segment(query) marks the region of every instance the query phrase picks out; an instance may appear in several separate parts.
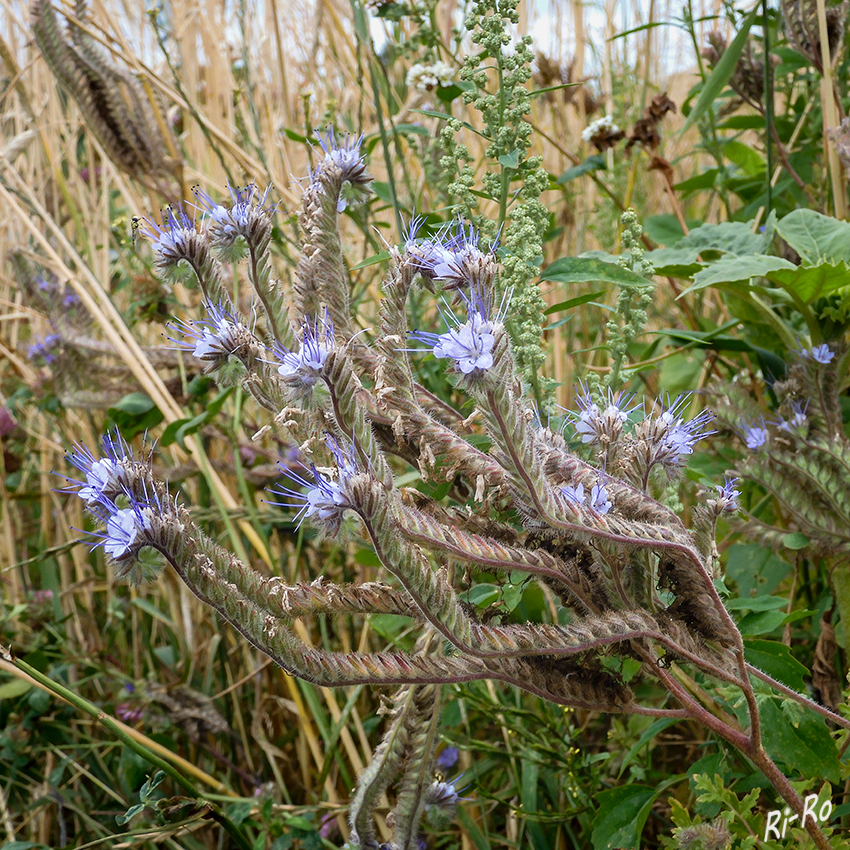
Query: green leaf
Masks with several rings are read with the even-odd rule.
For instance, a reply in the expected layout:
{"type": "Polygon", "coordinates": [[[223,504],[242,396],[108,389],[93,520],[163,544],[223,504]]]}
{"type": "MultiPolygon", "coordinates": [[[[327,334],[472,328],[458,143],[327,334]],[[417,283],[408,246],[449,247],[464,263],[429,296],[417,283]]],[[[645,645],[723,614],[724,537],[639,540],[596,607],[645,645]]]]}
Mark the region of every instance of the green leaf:
{"type": "Polygon", "coordinates": [[[729,140],[724,147],[724,152],[729,160],[750,177],[760,177],[764,175],[766,164],[764,158],[751,146],[736,140],[729,140]]]}
{"type": "Polygon", "coordinates": [[[457,819],[461,826],[464,832],[472,842],[477,850],[491,850],[491,843],[481,830],[465,807],[459,807],[457,813],[457,819]]]}
{"type": "Polygon", "coordinates": [[[726,602],[725,607],[729,610],[748,610],[757,612],[772,611],[788,607],[789,600],[784,598],[771,596],[759,596],[754,598],[739,598],[730,600],[726,602]]]}
{"type": "Polygon", "coordinates": [[[605,262],[599,259],[583,257],[569,257],[556,260],[541,272],[540,279],[562,283],[599,282],[610,283],[619,286],[628,286],[653,284],[646,278],[617,264],[605,262]]]}
{"type": "Polygon", "coordinates": [[[283,131],[286,136],[291,140],[302,143],[309,143],[310,140],[305,136],[298,133],[297,132],[287,128],[284,128],[283,131]]]}
{"type": "Polygon", "coordinates": [[[468,593],[469,602],[479,608],[484,608],[498,601],[501,596],[501,588],[495,585],[487,583],[481,583],[472,587],[468,593]]]}
{"type": "MultiPolygon", "coordinates": [[[[765,126],[765,117],[758,115],[735,115],[728,118],[718,125],[718,129],[743,130],[762,130],[765,126]]],[[[678,187],[674,186],[674,189],[678,187]]]]}
{"type": "Polygon", "coordinates": [[[633,784],[600,792],[595,795],[598,809],[593,821],[593,830],[591,839],[594,850],[614,850],[614,848],[635,848],[639,846],[641,833],[653,803],[661,790],[638,784],[633,784]]]}
{"type": "Polygon", "coordinates": [[[708,169],[697,176],[689,178],[674,185],[673,189],[678,192],[686,194],[713,188],[720,173],[720,168],[708,169]]]}
{"type": "Polygon", "coordinates": [[[807,303],[837,290],[850,286],[850,269],[843,261],[837,264],[826,263],[808,267],[803,266],[788,270],[779,270],[771,272],[767,276],[771,281],[778,284],[807,303]]]}
{"type": "Polygon", "coordinates": [[[753,277],[766,277],[770,273],[779,270],[797,270],[793,264],[782,258],[758,254],[746,256],[725,256],[705,267],[693,277],[694,283],[683,292],[679,297],[687,293],[715,285],[742,282],[748,283],[753,277]]]}
{"type": "Polygon", "coordinates": [[[109,408],[107,412],[109,418],[122,432],[128,438],[157,425],[165,418],[151,399],[144,393],[136,392],[127,395],[117,402],[115,406],[109,408]]]}
{"type": "Polygon", "coordinates": [[[791,564],[781,559],[770,551],[757,544],[735,544],[729,548],[726,570],[727,578],[737,583],[739,595],[743,597],[772,594],[792,568],[791,564]]]}
{"type": "Polygon", "coordinates": [[[783,547],[793,550],[799,550],[804,548],[809,545],[810,541],[808,537],[803,532],[794,532],[786,535],[783,539],[783,547]]]}
{"type": "Polygon", "coordinates": [[[815,612],[804,609],[800,609],[787,613],[780,611],[774,611],[754,612],[746,615],[738,624],[742,635],[758,635],[769,634],[785,624],[812,616],[815,612]]]}
{"type": "Polygon", "coordinates": [[[515,149],[509,153],[498,157],[499,163],[504,167],[510,169],[515,169],[518,167],[520,159],[520,149],[515,149]]]}
{"type": "Polygon", "coordinates": [[[794,658],[789,647],[781,642],[755,639],[747,639],[744,644],[746,661],[763,672],[798,692],[805,692],[806,685],[805,680],[810,674],[806,667],[794,658]]]}
{"type": "MultiPolygon", "coordinates": [[[[446,113],[433,110],[419,109],[415,109],[410,111],[431,117],[435,117],[444,120],[450,120],[454,117],[446,113]]],[[[486,139],[488,137],[468,122],[465,121],[461,121],[462,126],[480,136],[486,139]]]]}
{"type": "Polygon", "coordinates": [[[140,392],[135,392],[126,395],[110,408],[110,414],[114,411],[119,411],[127,414],[131,416],[139,416],[152,410],[155,406],[154,402],[147,394],[140,392]]]}
{"type": "Polygon", "coordinates": [[[197,432],[212,420],[220,410],[226,400],[232,393],[234,388],[230,387],[220,392],[208,405],[203,412],[192,418],[178,420],[168,425],[161,439],[162,445],[167,446],[176,441],[182,448],[187,449],[184,442],[185,437],[197,432]]]}
{"type": "Polygon", "coordinates": [[[776,223],[776,232],[801,258],[804,264],[809,265],[850,263],[850,224],[808,209],[799,209],[790,213],[776,223]]]}
{"type": "Polygon", "coordinates": [[[384,250],[365,259],[356,265],[350,267],[352,271],[374,265],[389,259],[390,255],[389,250],[384,250]]]}
{"type": "Polygon", "coordinates": [[[765,253],[769,248],[773,239],[775,216],[772,212],[765,223],[764,232],[753,232],[751,222],[724,222],[720,224],[706,224],[694,229],[685,237],[677,242],[674,247],[658,249],[647,253],[646,258],[655,266],[655,273],[680,277],[692,277],[706,264],[721,254],[740,256],[765,253]]]}
{"type": "Polygon", "coordinates": [[[795,724],[791,723],[774,698],[762,701],[760,714],[765,748],[773,759],[800,773],[803,777],[825,779],[834,783],[839,781],[839,756],[837,748],[822,718],[809,712],[803,713],[795,724]]]}
{"type": "Polygon", "coordinates": [[[601,154],[595,154],[588,157],[580,163],[566,170],[556,179],[556,183],[562,185],[577,178],[596,170],[605,170],[606,166],[606,160],[601,154]]]}
{"type": "Polygon", "coordinates": [[[647,743],[659,733],[670,726],[680,722],[674,718],[662,718],[657,720],[647,729],[643,733],[625,756],[622,762],[618,778],[622,776],[626,768],[636,755],[643,747],[647,743]]]}
{"type": "Polygon", "coordinates": [[[0,685],[0,700],[16,698],[28,692],[33,686],[31,683],[20,679],[15,679],[0,685]]]}
{"type": "Polygon", "coordinates": [[[575,307],[588,302],[592,301],[600,296],[605,295],[605,291],[597,291],[599,292],[588,293],[553,305],[544,311],[544,315],[548,315],[575,307]]]}
{"type": "Polygon", "coordinates": [[[431,135],[430,131],[425,127],[420,124],[404,123],[395,125],[394,129],[397,134],[410,134],[430,137],[431,135]]]}
{"type": "Polygon", "coordinates": [[[747,40],[749,31],[759,12],[758,5],[747,16],[743,21],[735,37],[726,49],[709,77],[705,81],[698,99],[691,111],[680,133],[680,137],[713,106],[718,97],[727,84],[734,71],[747,40]]]}
{"type": "MultiPolygon", "coordinates": [[[[643,223],[644,231],[648,238],[657,243],[668,246],[677,244],[685,235],[678,217],[672,214],[660,214],[647,217],[643,223]]],[[[686,223],[689,229],[695,229],[702,225],[702,221],[687,218],[686,223]]]]}

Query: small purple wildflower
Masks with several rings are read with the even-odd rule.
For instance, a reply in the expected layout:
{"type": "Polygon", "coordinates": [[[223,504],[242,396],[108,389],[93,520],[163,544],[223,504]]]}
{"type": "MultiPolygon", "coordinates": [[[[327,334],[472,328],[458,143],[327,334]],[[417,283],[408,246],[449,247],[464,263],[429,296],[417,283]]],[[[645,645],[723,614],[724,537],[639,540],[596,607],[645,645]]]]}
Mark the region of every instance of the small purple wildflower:
{"type": "Polygon", "coordinates": [[[562,494],[570,501],[580,506],[584,507],[586,503],[586,496],[584,487],[582,483],[580,483],[574,486],[568,485],[563,485],[560,489],[562,494]]]}
{"type": "Polygon", "coordinates": [[[483,373],[494,364],[493,352],[495,345],[495,328],[503,321],[508,299],[507,294],[494,320],[489,320],[486,300],[474,294],[471,299],[462,294],[463,299],[466,303],[468,319],[463,324],[450,312],[442,312],[447,325],[454,325],[447,333],[441,334],[419,331],[410,333],[411,338],[424,343],[432,348],[434,356],[440,359],[451,359],[464,375],[483,373]]]}
{"type": "Polygon", "coordinates": [[[214,305],[204,302],[210,318],[187,322],[179,320],[174,323],[184,334],[186,341],[174,340],[182,348],[190,349],[195,357],[205,360],[216,360],[227,357],[240,347],[239,335],[241,326],[235,316],[224,308],[222,304],[214,305]]]}
{"type": "Polygon", "coordinates": [[[832,352],[827,344],[823,344],[818,346],[813,347],[809,353],[812,359],[821,364],[829,364],[834,358],[835,354],[832,352]]]}
{"type": "Polygon", "coordinates": [[[593,486],[590,493],[589,506],[595,512],[603,515],[608,513],[613,506],[604,483],[601,478],[593,486]]]}
{"type": "Polygon", "coordinates": [[[761,419],[761,425],[751,425],[745,421],[743,424],[743,435],[747,448],[751,450],[755,450],[765,445],[769,437],[769,433],[764,426],[765,422],[761,419]]]}
{"type": "Polygon", "coordinates": [[[143,706],[135,706],[130,703],[121,703],[116,706],[115,713],[117,718],[128,725],[134,725],[143,719],[145,715],[145,710],[143,706]]]}
{"type": "Polygon", "coordinates": [[[448,771],[457,764],[459,757],[459,752],[457,748],[452,746],[447,746],[440,754],[436,760],[437,767],[442,771],[448,771]]]}
{"type": "Polygon", "coordinates": [[[105,456],[97,459],[88,448],[81,444],[75,444],[73,450],[66,455],[66,460],[73,466],[85,474],[85,482],[73,479],[66,479],[73,485],[78,486],[77,495],[89,505],[103,501],[107,492],[121,486],[121,462],[132,459],[132,452],[117,431],[103,436],[102,440],[105,456]]]}
{"type": "Polygon", "coordinates": [[[162,225],[158,224],[149,216],[144,217],[138,231],[150,241],[155,252],[169,259],[179,259],[185,254],[188,240],[194,238],[197,234],[194,220],[189,217],[181,206],[168,206],[161,211],[162,225]]]}
{"type": "MultiPolygon", "coordinates": [[[[266,210],[266,204],[271,185],[260,195],[256,184],[252,183],[240,189],[227,186],[232,202],[229,208],[215,202],[208,193],[196,186],[191,190],[199,203],[196,208],[212,219],[220,229],[220,235],[230,242],[238,236],[246,237],[250,235],[250,230],[258,211],[266,210]]],[[[267,211],[273,211],[274,206],[267,211]]]]}
{"type": "Polygon", "coordinates": [[[125,491],[125,495],[129,502],[129,507],[119,508],[113,500],[102,495],[96,506],[89,506],[91,511],[105,523],[105,533],[93,533],[99,540],[93,546],[103,546],[106,553],[116,560],[123,558],[128,555],[140,534],[151,529],[151,508],[125,491]]]}
{"type": "Polygon", "coordinates": [[[805,433],[808,425],[807,413],[808,405],[808,401],[804,402],[796,401],[790,402],[791,416],[787,421],[780,416],[775,420],[775,424],[781,429],[790,433],[805,433]]]}
{"type": "Polygon", "coordinates": [[[725,512],[733,512],[739,510],[738,500],[740,496],[740,492],[735,486],[739,479],[735,477],[725,477],[723,485],[715,485],[719,495],[717,500],[720,504],[721,510],[725,512]]]}
{"type": "Polygon", "coordinates": [[[337,206],[337,212],[343,212],[351,202],[356,202],[362,198],[365,187],[371,183],[373,178],[368,172],[361,151],[363,136],[353,136],[346,132],[340,140],[330,125],[324,135],[317,130],[316,136],[325,155],[324,160],[331,163],[341,171],[342,186],[337,206]]]}
{"type": "Polygon", "coordinates": [[[334,345],[334,327],[326,310],[320,322],[307,319],[303,326],[301,342],[298,351],[291,351],[278,344],[274,350],[279,361],[278,372],[288,384],[294,387],[311,388],[320,379],[323,367],[330,351],[334,345]]]}
{"type": "Polygon", "coordinates": [[[566,416],[572,423],[576,433],[583,443],[598,443],[602,436],[608,436],[609,440],[617,439],[624,424],[632,412],[640,407],[639,404],[625,410],[634,398],[633,394],[616,395],[609,388],[607,396],[607,405],[604,411],[600,411],[598,404],[594,401],[587,385],[580,384],[582,392],[576,399],[579,412],[568,411],[566,416]]]}
{"type": "Polygon", "coordinates": [[[405,239],[405,249],[417,269],[426,277],[443,282],[443,288],[447,290],[458,289],[465,286],[475,288],[487,283],[495,273],[495,241],[491,246],[489,252],[485,253],[479,248],[480,234],[476,229],[459,219],[447,225],[430,238],[417,239],[418,230],[424,220],[414,218],[405,239]]]}
{"type": "Polygon", "coordinates": [[[696,442],[715,433],[715,430],[705,430],[715,415],[706,409],[693,419],[685,421],[680,414],[693,394],[687,393],[678,397],[671,403],[668,397],[667,406],[656,419],[666,427],[660,444],[656,446],[654,461],[669,467],[677,467],[687,455],[691,455],[696,442]]]}
{"type": "Polygon", "coordinates": [[[56,334],[48,334],[42,342],[34,343],[28,350],[28,358],[34,361],[41,359],[47,364],[51,365],[57,362],[58,358],[56,352],[61,346],[61,337],[56,334]]]}

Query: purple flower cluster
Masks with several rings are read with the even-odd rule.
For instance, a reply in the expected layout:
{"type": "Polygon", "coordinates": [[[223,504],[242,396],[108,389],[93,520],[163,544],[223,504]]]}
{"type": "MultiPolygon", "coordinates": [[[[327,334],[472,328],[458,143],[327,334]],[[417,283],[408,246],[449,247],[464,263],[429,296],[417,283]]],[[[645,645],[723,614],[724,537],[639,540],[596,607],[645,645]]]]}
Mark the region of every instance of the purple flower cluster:
{"type": "Polygon", "coordinates": [[[418,234],[425,220],[422,216],[412,220],[404,239],[404,247],[414,266],[425,276],[442,282],[445,290],[458,289],[465,286],[472,288],[487,287],[495,272],[495,241],[486,253],[480,249],[480,234],[473,226],[457,220],[444,226],[433,236],[420,239],[418,234]]]}
{"type": "Polygon", "coordinates": [[[632,412],[640,408],[639,404],[629,407],[634,398],[633,394],[616,394],[608,390],[605,409],[601,410],[599,405],[594,400],[587,385],[581,384],[581,393],[577,397],[578,412],[566,411],[567,420],[572,422],[576,435],[584,443],[601,443],[605,437],[609,443],[615,441],[622,431],[623,426],[632,412]]]}
{"type": "Polygon", "coordinates": [[[339,170],[342,186],[337,204],[337,212],[343,212],[350,203],[361,199],[365,188],[371,183],[373,178],[368,172],[361,150],[363,136],[353,136],[346,132],[340,139],[330,125],[324,135],[317,131],[316,136],[324,154],[324,159],[311,177],[315,181],[323,166],[329,165],[339,170]]]}
{"type": "Polygon", "coordinates": [[[707,425],[714,419],[714,414],[706,409],[691,420],[686,420],[680,415],[691,398],[692,393],[687,393],[677,397],[674,401],[667,400],[656,420],[662,427],[661,437],[654,448],[653,462],[658,463],[670,469],[680,466],[684,458],[692,454],[694,445],[699,441],[715,433],[715,430],[707,430],[707,425]]]}
{"type": "Polygon", "coordinates": [[[275,346],[274,351],[279,361],[278,372],[292,388],[311,389],[320,378],[326,360],[334,345],[334,326],[326,310],[320,322],[306,320],[303,327],[300,346],[297,351],[288,349],[280,345],[275,346]]]}
{"type": "Polygon", "coordinates": [[[287,476],[304,490],[296,489],[282,485],[270,488],[270,492],[286,497],[287,501],[273,501],[269,504],[298,509],[295,520],[298,527],[306,517],[331,530],[337,529],[344,513],[353,506],[345,492],[344,485],[358,470],[353,448],[344,450],[334,436],[326,435],[325,441],[334,458],[337,469],[337,477],[333,478],[321,472],[312,463],[309,467],[301,465],[313,475],[311,481],[287,468],[281,467],[287,476]]]}
{"type": "Polygon", "coordinates": [[[51,365],[57,362],[57,352],[61,344],[61,337],[56,334],[50,334],[45,337],[43,341],[35,343],[29,347],[28,352],[29,359],[34,361],[43,360],[45,364],[51,365]]]}
{"type": "Polygon", "coordinates": [[[139,499],[129,491],[126,475],[128,465],[134,462],[131,450],[117,431],[102,437],[104,457],[97,457],[85,446],[78,444],[65,456],[69,463],[85,475],[85,480],[65,478],[73,486],[69,489],[84,500],[89,511],[105,524],[105,533],[94,533],[105,550],[113,559],[121,559],[127,555],[140,534],[150,529],[152,507],[162,508],[159,497],[155,492],[145,499],[139,499]]]}
{"type": "Polygon", "coordinates": [[[265,211],[271,213],[276,207],[267,207],[267,201],[271,186],[270,184],[261,195],[256,184],[252,183],[240,189],[227,186],[232,202],[229,208],[214,201],[208,193],[196,186],[191,189],[198,203],[195,207],[211,219],[217,227],[219,238],[231,243],[238,236],[248,237],[259,212],[265,211]]]}
{"type": "Polygon", "coordinates": [[[174,340],[180,347],[191,351],[194,356],[200,359],[214,361],[227,357],[239,348],[241,342],[239,338],[242,328],[237,318],[220,304],[216,305],[204,302],[210,318],[186,322],[178,319],[173,324],[184,333],[185,340],[174,340]]]}
{"type": "Polygon", "coordinates": [[[186,254],[189,240],[194,239],[197,233],[194,219],[189,217],[181,206],[169,206],[161,210],[162,224],[157,224],[151,216],[144,217],[139,228],[139,233],[151,242],[153,250],[167,260],[177,261],[186,254]]]}
{"type": "Polygon", "coordinates": [[[718,492],[717,502],[721,511],[726,512],[733,512],[739,509],[738,499],[740,498],[740,492],[735,486],[739,479],[734,477],[725,477],[723,485],[717,485],[716,489],[718,492]]]}
{"type": "Polygon", "coordinates": [[[562,493],[568,500],[581,507],[585,507],[596,513],[604,515],[608,513],[613,506],[602,477],[593,486],[589,494],[585,492],[584,484],[580,483],[574,486],[565,485],[560,488],[562,493]]]}
{"type": "Polygon", "coordinates": [[[508,300],[506,295],[499,310],[492,319],[488,317],[489,309],[487,299],[474,292],[471,298],[461,294],[467,308],[467,321],[462,323],[447,309],[441,312],[449,328],[448,332],[442,334],[420,331],[411,332],[410,337],[429,346],[437,359],[451,359],[463,375],[480,375],[494,365],[495,333],[497,326],[502,324],[508,300]]]}

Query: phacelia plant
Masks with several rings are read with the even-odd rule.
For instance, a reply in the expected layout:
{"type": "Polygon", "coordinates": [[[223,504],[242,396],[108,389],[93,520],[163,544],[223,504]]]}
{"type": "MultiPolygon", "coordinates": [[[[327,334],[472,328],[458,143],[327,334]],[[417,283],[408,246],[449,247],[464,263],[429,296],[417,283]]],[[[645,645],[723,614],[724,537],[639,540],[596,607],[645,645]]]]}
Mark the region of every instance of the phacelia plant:
{"type": "MultiPolygon", "coordinates": [[[[254,570],[208,537],[152,470],[149,458],[138,457],[116,436],[107,437],[101,454],[78,446],[68,457],[82,477],[71,485],[101,525],[99,540],[120,577],[140,581],[139,552],[156,550],[193,592],[289,674],[329,687],[363,684],[395,688],[384,737],[359,781],[350,806],[350,848],[417,848],[423,814],[459,805],[458,790],[432,777],[442,685],[487,679],[503,682],[563,706],[652,717],[696,719],[756,764],[793,810],[802,815],[804,802],[764,750],[753,675],[841,724],[845,722],[748,665],[740,633],[717,592],[716,519],[737,509],[735,481],[726,481],[701,500],[690,527],[650,495],[659,477],[676,478],[697,442],[712,434],[709,412],[689,418],[687,396],[644,405],[609,388],[605,397],[586,392],[565,427],[596,454],[597,466],[574,453],[562,430],[541,424],[517,369],[504,321],[510,305],[494,255],[464,223],[450,223],[435,235],[420,238],[413,226],[401,247],[391,248],[378,325],[372,337],[354,331],[337,219],[342,204],[367,196],[371,180],[356,139],[322,138],[323,155],[304,193],[301,223],[303,246],[290,305],[268,275],[272,208],[255,191],[236,193],[230,207],[199,198],[206,212],[197,225],[176,210],[148,228],[163,279],[189,269],[206,295],[207,318],[177,327],[185,345],[213,375],[235,359],[242,366],[244,388],[268,414],[268,429],[282,429],[302,451],[302,471],[285,471],[268,500],[331,537],[354,525],[374,549],[385,579],[350,585],[316,579],[292,585],[254,570]],[[419,640],[411,651],[343,652],[308,646],[298,638],[292,622],[300,617],[399,614],[420,626],[419,640]],[[544,586],[558,611],[552,622],[523,622],[498,605],[485,615],[462,598],[459,565],[469,572],[521,573],[544,586]],[[247,259],[259,317],[249,325],[222,289],[221,256],[231,262],[238,248],[247,259]],[[741,726],[695,697],[686,667],[741,693],[747,706],[741,726]],[[417,364],[430,356],[444,363],[451,381],[475,406],[474,416],[463,415],[416,381],[417,364]],[[443,288],[442,326],[410,332],[406,308],[412,289],[422,286],[443,288]],[[392,844],[380,846],[371,815],[389,789],[393,792],[392,844]],[[442,501],[401,486],[398,478],[412,467],[428,485],[447,484],[442,501]],[[637,699],[635,685],[643,678],[663,685],[656,702],[637,699]],[[622,670],[626,659],[640,668],[628,682],[622,670]],[[476,421],[485,433],[471,440],[476,421]]],[[[806,826],[819,848],[829,846],[820,827],[810,819],[806,826]]]]}

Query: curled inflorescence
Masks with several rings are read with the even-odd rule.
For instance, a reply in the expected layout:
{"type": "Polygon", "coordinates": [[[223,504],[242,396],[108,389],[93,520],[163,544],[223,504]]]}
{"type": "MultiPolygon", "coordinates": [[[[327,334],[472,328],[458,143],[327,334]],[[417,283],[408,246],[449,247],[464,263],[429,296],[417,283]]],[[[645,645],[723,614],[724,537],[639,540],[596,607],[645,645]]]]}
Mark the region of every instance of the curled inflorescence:
{"type": "MultiPolygon", "coordinates": [[[[149,458],[136,458],[120,437],[108,436],[99,455],[77,446],[68,458],[83,477],[70,485],[104,527],[99,539],[121,573],[139,579],[130,569],[144,547],[156,549],[187,585],[251,642],[293,675],[328,686],[367,684],[395,686],[386,734],[358,784],[351,806],[351,847],[377,848],[372,812],[394,782],[393,848],[415,847],[423,815],[450,816],[461,799],[454,783],[422,781],[434,761],[440,685],[486,679],[507,683],[561,705],[608,711],[715,720],[668,671],[672,661],[693,666],[752,695],[740,635],[714,588],[714,523],[738,509],[738,478],[715,485],[689,526],[655,498],[682,472],[698,443],[712,435],[712,413],[695,411],[693,394],[641,404],[630,394],[581,386],[577,406],[561,429],[544,426],[529,400],[505,325],[512,298],[501,286],[494,246],[482,247],[478,231],[457,220],[424,237],[417,219],[390,254],[375,338],[353,331],[337,219],[346,204],[365,197],[371,181],[357,137],[328,132],[319,139],[323,154],[304,191],[303,248],[290,305],[269,276],[268,199],[249,186],[223,205],[196,191],[203,217],[199,226],[177,209],[146,225],[164,278],[185,261],[206,294],[206,319],[180,323],[181,346],[215,372],[234,359],[243,365],[243,385],[270,417],[260,434],[282,428],[301,454],[283,464],[269,501],[295,520],[331,536],[358,528],[381,562],[383,580],[345,586],[321,579],[303,586],[266,578],[209,539],[152,473],[149,458]],[[338,652],[305,645],[292,628],[292,620],[306,615],[394,613],[417,623],[419,637],[413,651],[338,652]],[[476,571],[508,575],[518,572],[543,585],[560,610],[551,622],[524,622],[506,608],[484,614],[463,598],[476,571]],[[260,318],[248,329],[222,293],[217,251],[242,240],[260,318]],[[462,413],[416,380],[416,368],[429,354],[446,365],[451,380],[475,409],[462,413]],[[611,657],[638,660],[640,677],[660,679],[681,707],[640,704],[611,657]],[[407,309],[415,288],[443,289],[442,302],[430,327],[410,330],[407,309]],[[412,475],[446,494],[443,501],[403,487],[398,478],[412,475]]],[[[811,412],[800,406],[778,427],[798,440],[811,412]]],[[[762,420],[746,425],[746,441],[755,451],[771,438],[762,420]]],[[[815,349],[808,362],[828,368],[827,351],[815,349]]],[[[740,730],[729,730],[727,739],[740,746],[740,730]]]]}

